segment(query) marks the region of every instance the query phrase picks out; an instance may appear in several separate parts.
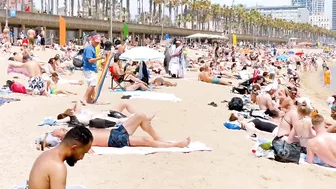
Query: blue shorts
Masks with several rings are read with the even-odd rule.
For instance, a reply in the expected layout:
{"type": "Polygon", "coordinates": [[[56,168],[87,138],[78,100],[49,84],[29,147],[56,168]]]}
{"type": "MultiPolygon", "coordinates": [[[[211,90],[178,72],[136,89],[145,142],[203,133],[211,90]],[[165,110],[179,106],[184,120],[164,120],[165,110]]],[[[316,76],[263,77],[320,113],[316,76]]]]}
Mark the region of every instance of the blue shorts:
{"type": "Polygon", "coordinates": [[[211,81],[212,84],[219,84],[220,83],[220,79],[218,78],[213,78],[211,81]]]}
{"type": "Polygon", "coordinates": [[[113,129],[111,130],[108,142],[108,146],[111,147],[121,148],[125,146],[130,146],[129,139],[129,135],[128,133],[122,124],[117,124],[116,126],[119,128],[113,129]]]}

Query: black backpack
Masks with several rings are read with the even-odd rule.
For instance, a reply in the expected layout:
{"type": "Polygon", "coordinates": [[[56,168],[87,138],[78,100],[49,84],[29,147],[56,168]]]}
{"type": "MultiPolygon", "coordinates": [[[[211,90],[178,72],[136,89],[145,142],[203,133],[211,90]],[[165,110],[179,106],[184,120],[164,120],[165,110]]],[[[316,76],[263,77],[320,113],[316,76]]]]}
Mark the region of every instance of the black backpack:
{"type": "Polygon", "coordinates": [[[229,103],[228,102],[228,106],[229,110],[242,111],[243,109],[244,103],[243,105],[243,100],[239,97],[233,97],[229,103]]]}

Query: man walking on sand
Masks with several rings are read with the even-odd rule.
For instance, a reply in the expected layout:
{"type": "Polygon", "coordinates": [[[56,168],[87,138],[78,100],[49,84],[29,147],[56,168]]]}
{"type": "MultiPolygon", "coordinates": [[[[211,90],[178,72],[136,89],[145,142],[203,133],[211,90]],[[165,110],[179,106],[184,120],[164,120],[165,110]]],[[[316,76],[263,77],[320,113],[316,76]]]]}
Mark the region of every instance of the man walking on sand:
{"type": "Polygon", "coordinates": [[[67,169],[64,163],[65,160],[69,166],[74,166],[78,160],[83,159],[86,153],[88,153],[91,148],[93,138],[92,134],[88,128],[84,127],[74,127],[66,133],[60,145],[48,151],[43,152],[36,160],[31,170],[29,177],[29,189],[65,189],[66,187],[67,169]]]}
{"type": "Polygon", "coordinates": [[[85,47],[83,55],[83,73],[86,81],[88,85],[88,87],[85,92],[84,96],[81,102],[81,103],[85,104],[86,103],[94,103],[92,98],[95,94],[95,88],[97,84],[98,80],[97,67],[96,62],[97,64],[97,61],[102,59],[105,57],[96,57],[96,52],[95,48],[101,41],[99,34],[91,37],[91,44],[90,44],[86,47],[85,47]]]}

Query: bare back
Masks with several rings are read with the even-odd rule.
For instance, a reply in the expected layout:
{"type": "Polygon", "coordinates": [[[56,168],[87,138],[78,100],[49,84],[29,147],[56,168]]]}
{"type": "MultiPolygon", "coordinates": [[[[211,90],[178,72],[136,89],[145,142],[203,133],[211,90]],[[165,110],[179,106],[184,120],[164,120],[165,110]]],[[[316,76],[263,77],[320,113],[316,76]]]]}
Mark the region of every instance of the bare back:
{"type": "Polygon", "coordinates": [[[67,169],[63,161],[59,156],[56,150],[54,149],[47,151],[42,153],[36,160],[31,170],[29,178],[29,189],[50,189],[52,188],[51,184],[53,183],[51,182],[57,182],[57,185],[62,187],[65,188],[66,184],[67,169]]]}
{"type": "Polygon", "coordinates": [[[210,83],[212,79],[210,76],[209,72],[205,71],[201,72],[199,75],[199,79],[204,82],[210,83]]]}
{"type": "Polygon", "coordinates": [[[316,156],[320,159],[325,163],[333,167],[336,167],[336,134],[325,132],[327,133],[319,134],[315,137],[309,140],[307,146],[307,153],[308,151],[307,157],[307,161],[311,163],[313,162],[313,158],[316,156]]]}
{"type": "Polygon", "coordinates": [[[265,93],[261,95],[258,101],[259,109],[262,110],[267,110],[267,109],[271,110],[274,108],[269,106],[272,105],[272,100],[271,96],[267,93],[265,91],[265,93]]]}
{"type": "Polygon", "coordinates": [[[289,111],[283,116],[281,120],[278,128],[278,132],[277,136],[281,137],[282,136],[288,136],[293,126],[293,124],[297,122],[297,118],[298,116],[297,111],[294,107],[293,109],[289,111]]]}
{"type": "Polygon", "coordinates": [[[28,72],[30,77],[40,77],[42,75],[41,68],[40,64],[34,61],[29,61],[25,63],[24,62],[24,67],[26,68],[28,72]]]}
{"type": "Polygon", "coordinates": [[[315,137],[316,133],[315,132],[312,128],[312,123],[310,118],[304,118],[300,120],[294,125],[294,127],[297,138],[298,137],[301,146],[306,147],[308,140],[309,139],[315,137]]]}

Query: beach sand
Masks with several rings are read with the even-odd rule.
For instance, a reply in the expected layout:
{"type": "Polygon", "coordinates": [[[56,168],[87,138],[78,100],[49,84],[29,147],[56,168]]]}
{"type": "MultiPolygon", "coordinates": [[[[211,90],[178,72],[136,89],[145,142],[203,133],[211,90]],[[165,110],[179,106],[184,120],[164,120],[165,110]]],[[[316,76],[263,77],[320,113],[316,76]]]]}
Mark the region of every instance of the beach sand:
{"type": "MultiPolygon", "coordinates": [[[[255,158],[251,151],[253,144],[246,132],[228,130],[223,126],[223,122],[228,119],[229,111],[225,104],[219,102],[223,100],[230,100],[233,95],[229,91],[229,87],[213,85],[190,80],[175,80],[179,85],[175,88],[164,88],[157,91],[162,92],[173,93],[183,101],[177,103],[164,101],[138,100],[127,100],[130,104],[134,105],[137,109],[146,113],[155,113],[156,117],[152,122],[154,128],[167,140],[182,140],[189,136],[195,141],[200,141],[212,148],[213,152],[171,153],[162,153],[147,155],[87,155],[73,167],[68,168],[67,185],[83,185],[91,189],[178,189],[182,188],[215,189],[227,188],[238,189],[246,188],[253,189],[261,189],[294,188],[298,189],[325,188],[334,188],[336,173],[314,166],[306,165],[284,164],[262,158],[255,158]],[[215,108],[206,104],[215,101],[219,106],[215,108]]],[[[21,183],[29,177],[29,172],[35,160],[42,153],[35,149],[34,140],[45,132],[51,131],[54,127],[36,126],[46,117],[55,115],[74,105],[70,101],[78,100],[84,93],[84,86],[62,85],[62,88],[71,90],[79,94],[78,96],[60,97],[35,97],[19,95],[0,95],[4,97],[18,97],[22,101],[5,104],[0,107],[1,120],[0,129],[0,149],[1,153],[0,172],[1,177],[0,188],[10,188],[16,183],[21,183]]],[[[110,78],[107,78],[99,101],[105,102],[109,101],[113,104],[120,102],[120,93],[109,92],[110,78]]],[[[7,61],[1,61],[0,68],[1,72],[0,79],[4,84],[7,79],[11,79],[15,74],[6,75],[7,61]]],[[[319,100],[317,104],[326,103],[325,95],[310,90],[306,94],[318,96],[312,101],[319,100]]],[[[42,60],[47,60],[54,52],[48,49],[47,53],[36,51],[42,60]]],[[[96,110],[107,110],[111,105],[88,106],[96,110]]],[[[78,71],[69,78],[83,79],[82,73],[78,71]]],[[[28,79],[19,74],[21,82],[26,85],[28,79]]],[[[195,78],[197,73],[188,73],[188,77],[195,78]]],[[[134,135],[144,135],[143,131],[137,131],[134,135]]],[[[309,76],[308,79],[317,80],[309,76]]]]}

